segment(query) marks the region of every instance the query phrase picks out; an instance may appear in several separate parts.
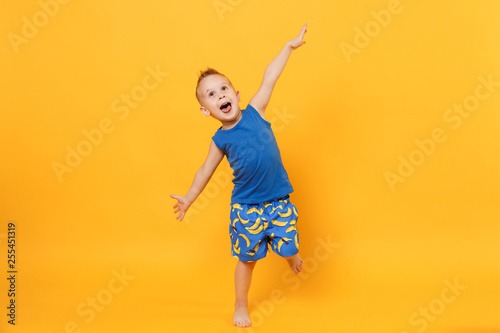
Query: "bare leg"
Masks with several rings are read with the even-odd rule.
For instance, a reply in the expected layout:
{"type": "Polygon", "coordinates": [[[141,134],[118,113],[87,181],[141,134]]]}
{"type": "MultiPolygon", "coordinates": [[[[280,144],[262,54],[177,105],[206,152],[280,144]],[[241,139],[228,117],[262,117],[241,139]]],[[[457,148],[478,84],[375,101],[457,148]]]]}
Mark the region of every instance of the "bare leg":
{"type": "Polygon", "coordinates": [[[285,257],[289,265],[291,270],[296,274],[299,274],[302,270],[303,261],[299,255],[300,254],[296,254],[296,255],[289,257],[285,257]]]}
{"type": "Polygon", "coordinates": [[[253,270],[256,262],[245,263],[239,260],[236,266],[235,273],[235,290],[236,294],[235,309],[233,320],[234,325],[240,327],[250,327],[251,323],[248,312],[248,294],[251,282],[253,270]]]}

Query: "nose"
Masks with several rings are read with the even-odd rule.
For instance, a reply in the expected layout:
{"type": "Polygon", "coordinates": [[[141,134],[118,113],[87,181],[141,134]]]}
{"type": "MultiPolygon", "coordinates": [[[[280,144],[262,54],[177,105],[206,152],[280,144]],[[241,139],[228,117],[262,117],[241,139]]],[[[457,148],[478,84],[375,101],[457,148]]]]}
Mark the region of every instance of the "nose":
{"type": "Polygon", "coordinates": [[[224,93],[220,93],[219,98],[219,100],[223,99],[225,96],[225,94],[224,93]]]}

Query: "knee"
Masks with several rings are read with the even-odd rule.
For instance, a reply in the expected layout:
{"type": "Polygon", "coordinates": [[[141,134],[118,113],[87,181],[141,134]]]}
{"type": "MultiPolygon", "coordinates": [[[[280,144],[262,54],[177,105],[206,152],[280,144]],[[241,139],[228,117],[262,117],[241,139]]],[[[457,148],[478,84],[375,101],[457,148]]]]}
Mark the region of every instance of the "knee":
{"type": "Polygon", "coordinates": [[[281,246],[282,247],[278,249],[280,250],[275,251],[278,255],[282,257],[287,259],[292,257],[298,254],[299,250],[297,244],[293,243],[289,243],[289,244],[281,246]]]}
{"type": "Polygon", "coordinates": [[[289,259],[297,255],[299,251],[297,247],[290,247],[286,249],[285,250],[280,252],[279,255],[284,258],[287,259],[289,259]]]}

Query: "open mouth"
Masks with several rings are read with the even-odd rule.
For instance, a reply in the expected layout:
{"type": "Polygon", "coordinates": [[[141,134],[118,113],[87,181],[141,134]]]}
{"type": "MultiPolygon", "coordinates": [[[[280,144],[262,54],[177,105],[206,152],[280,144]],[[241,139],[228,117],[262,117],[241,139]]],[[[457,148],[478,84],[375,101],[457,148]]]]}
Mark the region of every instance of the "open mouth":
{"type": "Polygon", "coordinates": [[[228,102],[224,104],[220,107],[220,110],[225,113],[229,112],[230,110],[231,112],[231,104],[232,103],[228,102]]]}

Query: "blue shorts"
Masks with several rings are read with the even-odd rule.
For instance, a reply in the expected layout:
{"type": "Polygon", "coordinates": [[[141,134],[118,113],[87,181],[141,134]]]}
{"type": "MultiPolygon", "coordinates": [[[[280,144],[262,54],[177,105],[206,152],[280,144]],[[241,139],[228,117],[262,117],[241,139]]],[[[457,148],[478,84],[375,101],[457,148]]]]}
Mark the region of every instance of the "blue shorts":
{"type": "Polygon", "coordinates": [[[240,204],[236,203],[231,205],[230,219],[231,221],[229,230],[232,246],[232,254],[244,262],[249,262],[256,261],[265,257],[269,246],[276,253],[283,257],[289,257],[298,253],[299,249],[299,239],[297,227],[298,212],[296,207],[289,200],[289,196],[282,197],[284,198],[258,204],[240,204]]]}

